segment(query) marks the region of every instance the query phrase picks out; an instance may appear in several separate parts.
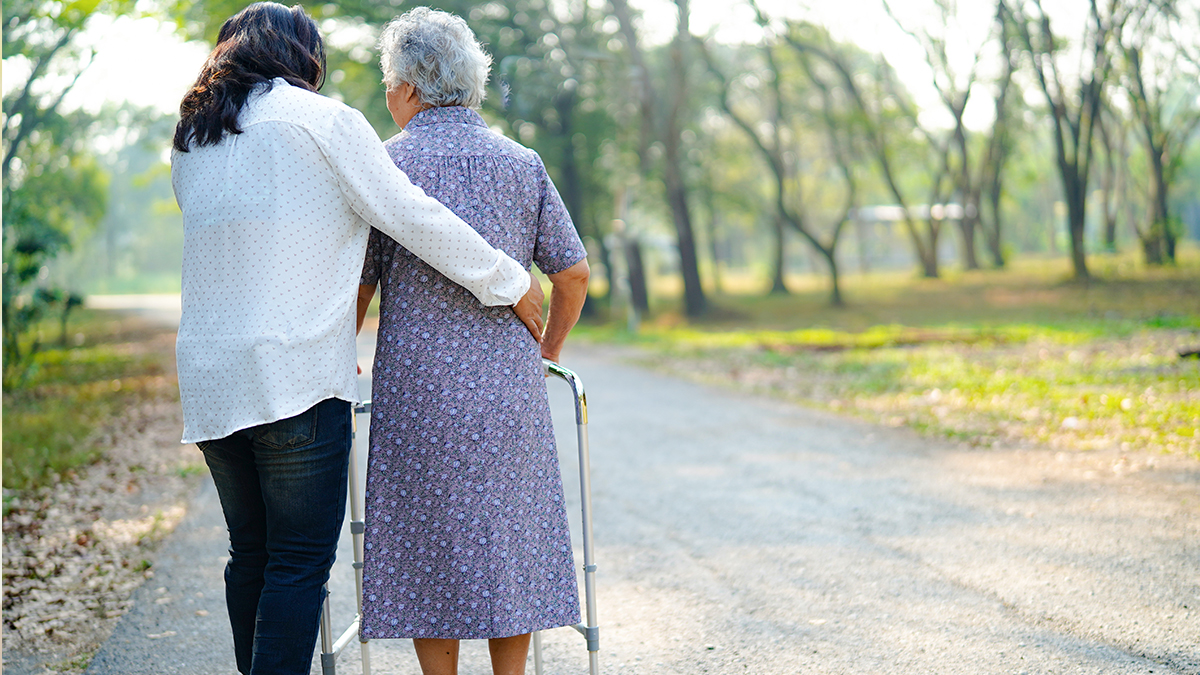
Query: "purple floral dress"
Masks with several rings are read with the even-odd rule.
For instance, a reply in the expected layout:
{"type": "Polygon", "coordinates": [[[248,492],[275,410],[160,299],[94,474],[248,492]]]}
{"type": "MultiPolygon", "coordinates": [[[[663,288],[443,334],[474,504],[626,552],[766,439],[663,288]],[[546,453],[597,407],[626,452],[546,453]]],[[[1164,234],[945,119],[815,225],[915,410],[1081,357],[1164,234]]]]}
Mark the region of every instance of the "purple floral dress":
{"type": "MultiPolygon", "coordinates": [[[[488,308],[382,233],[372,230],[361,283],[380,285],[380,324],[373,374],[373,405],[366,493],[366,528],[362,635],[368,638],[437,638],[470,639],[506,637],[579,622],[579,601],[561,479],[538,345],[509,307],[488,308]]],[[[544,273],[557,273],[585,258],[585,251],[562,202],[536,153],[490,131],[477,113],[459,106],[424,110],[385,145],[391,157],[413,182],[455,212],[491,243],[528,267],[535,262],[544,273]]]]}

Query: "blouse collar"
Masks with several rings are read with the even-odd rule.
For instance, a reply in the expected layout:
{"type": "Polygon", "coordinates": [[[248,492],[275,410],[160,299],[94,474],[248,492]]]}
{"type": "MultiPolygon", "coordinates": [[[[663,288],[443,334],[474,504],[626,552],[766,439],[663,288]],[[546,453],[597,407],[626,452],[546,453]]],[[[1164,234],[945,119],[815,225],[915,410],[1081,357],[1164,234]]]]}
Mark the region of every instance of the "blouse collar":
{"type": "Polygon", "coordinates": [[[444,107],[435,107],[424,110],[414,115],[407,126],[420,126],[449,123],[454,124],[462,124],[485,127],[487,126],[482,117],[476,111],[460,106],[448,106],[444,107]]]}

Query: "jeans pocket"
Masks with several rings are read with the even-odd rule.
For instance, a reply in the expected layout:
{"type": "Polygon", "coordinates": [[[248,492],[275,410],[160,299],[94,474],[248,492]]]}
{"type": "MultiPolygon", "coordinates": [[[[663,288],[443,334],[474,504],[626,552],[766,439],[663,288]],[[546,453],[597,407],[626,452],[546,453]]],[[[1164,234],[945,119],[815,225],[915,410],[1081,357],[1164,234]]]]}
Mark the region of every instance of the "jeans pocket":
{"type": "Polygon", "coordinates": [[[269,448],[280,450],[285,450],[297,448],[309,445],[315,440],[316,434],[317,411],[315,406],[295,416],[259,426],[255,430],[255,440],[260,444],[269,448]]]}

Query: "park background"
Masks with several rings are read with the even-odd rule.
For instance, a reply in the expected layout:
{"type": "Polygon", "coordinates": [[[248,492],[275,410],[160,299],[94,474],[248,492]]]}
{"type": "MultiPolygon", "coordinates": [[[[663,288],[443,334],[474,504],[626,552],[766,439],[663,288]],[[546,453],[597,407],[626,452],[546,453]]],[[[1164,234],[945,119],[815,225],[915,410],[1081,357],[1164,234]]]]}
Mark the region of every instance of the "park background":
{"type": "MultiPolygon", "coordinates": [[[[540,152],[588,248],[594,278],[577,340],[629,348],[629,359],[701,381],[742,388],[982,447],[1030,442],[1070,451],[1110,450],[1200,458],[1200,160],[1200,2],[872,0],[838,3],[581,0],[432,3],[466,18],[495,60],[483,114],[492,128],[540,152]]],[[[7,0],[3,3],[5,636],[51,641],[91,617],[119,617],[119,597],[43,614],[20,609],[66,576],[134,578],[152,564],[141,554],[171,529],[171,512],[147,518],[102,564],[62,562],[96,546],[103,533],[74,529],[58,543],[37,530],[60,497],[109,459],[133,410],[152,418],[175,404],[171,334],[135,318],[89,307],[89,297],[178,293],[183,228],[170,188],[169,149],[177,103],[200,66],[222,21],[244,5],[236,2],[73,1],[7,0]]],[[[329,68],[323,92],[361,110],[384,140],[397,131],[386,110],[374,46],[379,26],[413,4],[353,1],[305,4],[326,35],[329,68]]],[[[137,469],[185,479],[202,471],[194,458],[137,469]]]]}

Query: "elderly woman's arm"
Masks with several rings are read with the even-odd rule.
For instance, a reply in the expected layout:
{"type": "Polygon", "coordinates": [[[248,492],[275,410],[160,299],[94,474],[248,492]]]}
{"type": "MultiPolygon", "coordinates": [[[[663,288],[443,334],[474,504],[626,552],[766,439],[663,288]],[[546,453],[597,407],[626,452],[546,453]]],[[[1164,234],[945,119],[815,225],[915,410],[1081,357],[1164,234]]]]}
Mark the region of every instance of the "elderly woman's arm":
{"type": "Polygon", "coordinates": [[[550,311],[542,341],[542,357],[558,363],[562,347],[568,334],[578,320],[586,296],[590,269],[585,259],[562,271],[548,276],[552,283],[550,311]]]}
{"type": "Polygon", "coordinates": [[[356,305],[356,334],[361,331],[368,308],[374,296],[376,289],[376,284],[364,285],[359,286],[356,305]]]}

